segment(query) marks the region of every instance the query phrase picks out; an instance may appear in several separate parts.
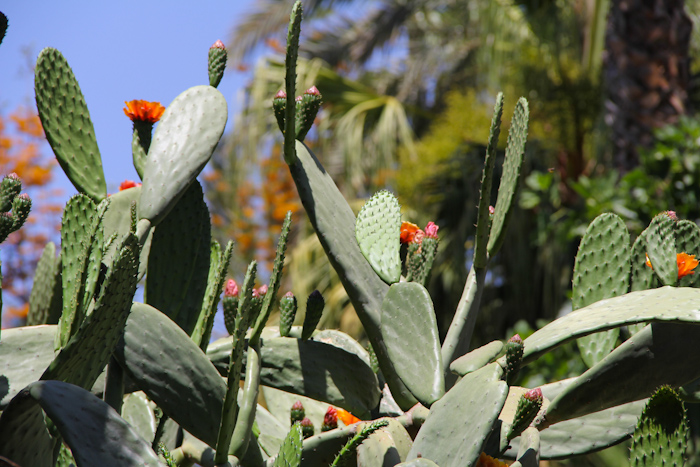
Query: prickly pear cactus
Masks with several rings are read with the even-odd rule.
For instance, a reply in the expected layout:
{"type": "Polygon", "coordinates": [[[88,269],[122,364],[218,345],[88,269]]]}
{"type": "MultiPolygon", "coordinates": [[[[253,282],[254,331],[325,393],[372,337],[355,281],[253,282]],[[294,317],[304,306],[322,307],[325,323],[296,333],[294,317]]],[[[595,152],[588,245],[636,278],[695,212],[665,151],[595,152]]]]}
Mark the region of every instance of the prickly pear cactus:
{"type": "MultiPolygon", "coordinates": [[[[589,226],[580,244],[575,263],[572,287],[572,306],[574,310],[581,308],[600,300],[622,295],[628,292],[630,272],[630,246],[629,233],[622,219],[615,214],[607,213],[597,217],[589,226]]],[[[578,340],[577,344],[584,362],[590,367],[598,362],[615,348],[619,334],[619,327],[608,331],[591,335],[578,340]]]]}
{"type": "Polygon", "coordinates": [[[46,48],[40,54],[37,60],[35,71],[35,85],[37,109],[48,141],[64,171],[77,190],[98,202],[107,197],[106,186],[100,153],[98,148],[93,125],[84,98],[77,81],[67,61],[57,49],[46,48]]]}
{"type": "Polygon", "coordinates": [[[689,424],[685,408],[677,393],[667,385],[659,388],[649,400],[640,418],[639,423],[632,437],[632,445],[630,451],[630,463],[631,467],[654,466],[685,466],[686,455],[689,439],[689,424]]]}
{"type": "Polygon", "coordinates": [[[357,218],[355,230],[356,239],[364,256],[378,275],[389,284],[398,282],[401,274],[400,247],[400,234],[401,222],[400,207],[397,198],[388,191],[380,191],[370,198],[360,211],[357,218]]]}

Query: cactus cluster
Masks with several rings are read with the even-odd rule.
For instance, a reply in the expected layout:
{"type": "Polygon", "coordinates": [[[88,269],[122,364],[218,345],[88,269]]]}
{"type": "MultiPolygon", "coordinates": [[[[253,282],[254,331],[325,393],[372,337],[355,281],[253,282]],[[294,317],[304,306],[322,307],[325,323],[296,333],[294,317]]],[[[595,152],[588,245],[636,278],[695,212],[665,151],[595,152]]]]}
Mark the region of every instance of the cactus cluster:
{"type": "MultiPolygon", "coordinates": [[[[475,466],[511,458],[518,467],[538,466],[539,459],[566,458],[597,450],[633,437],[632,464],[683,463],[687,441],[687,420],[680,398],[691,404],[699,402],[700,357],[694,347],[700,328],[700,285],[694,270],[700,250],[700,227],[666,212],[657,216],[633,244],[621,219],[605,213],[590,225],[581,243],[575,264],[571,311],[523,340],[519,336],[470,349],[490,259],[499,252],[514,209],[529,119],[527,100],[516,102],[495,204],[491,198],[504,98],[497,96],[484,165],[473,264],[447,335],[441,342],[427,282],[439,243],[437,226],[431,222],[423,229],[401,220],[399,200],[387,190],[374,194],[356,216],[312,151],[302,142],[320,105],[320,93],[313,87],[297,100],[295,71],[301,23],[301,2],[295,3],[290,20],[285,88],[272,101],[284,140],[284,156],[306,212],[366,331],[370,350],[343,332],[317,329],[325,304],[318,291],[307,296],[303,323],[297,323],[297,299],[291,291],[278,298],[292,216],[285,218],[268,284],[257,285],[257,263],[249,264],[243,282],[226,281],[233,244],[223,247],[212,239],[210,216],[197,178],[221,138],[227,118],[226,101],[216,88],[225,67],[225,48],[217,42],[209,52],[209,84],[184,90],[163,112],[152,103],[130,100],[125,111],[133,120],[132,158],[143,183],[108,196],[97,141],[82,93],[66,60],[55,48],[42,51],[36,65],[37,108],[52,149],[78,193],[69,200],[63,215],[60,247],[48,243],[39,263],[30,300],[28,326],[4,331],[0,345],[0,376],[6,384],[0,403],[0,457],[20,466],[244,466],[475,466]],[[574,339],[590,368],[580,376],[534,388],[516,387],[519,368],[574,339]],[[209,342],[221,292],[224,321],[230,336],[209,342]],[[146,277],[142,301],[135,301],[136,285],[146,277]],[[280,310],[279,327],[268,323],[276,304],[280,310]]],[[[0,182],[0,219],[19,229],[29,206],[12,174],[0,182]]],[[[0,15],[0,39],[8,22],[0,15]]]]}

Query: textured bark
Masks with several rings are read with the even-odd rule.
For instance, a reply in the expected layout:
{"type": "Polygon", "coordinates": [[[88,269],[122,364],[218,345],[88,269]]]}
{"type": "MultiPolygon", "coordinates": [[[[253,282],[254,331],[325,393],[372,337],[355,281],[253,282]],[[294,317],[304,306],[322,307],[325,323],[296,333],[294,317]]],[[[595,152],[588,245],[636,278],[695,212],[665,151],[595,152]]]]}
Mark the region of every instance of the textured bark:
{"type": "Polygon", "coordinates": [[[654,129],[677,121],[678,117],[687,112],[688,101],[687,94],[689,79],[689,47],[692,24],[684,9],[684,0],[612,0],[608,18],[604,59],[606,90],[606,123],[610,126],[614,145],[614,164],[623,173],[635,167],[639,162],[638,148],[652,145],[654,129]]]}

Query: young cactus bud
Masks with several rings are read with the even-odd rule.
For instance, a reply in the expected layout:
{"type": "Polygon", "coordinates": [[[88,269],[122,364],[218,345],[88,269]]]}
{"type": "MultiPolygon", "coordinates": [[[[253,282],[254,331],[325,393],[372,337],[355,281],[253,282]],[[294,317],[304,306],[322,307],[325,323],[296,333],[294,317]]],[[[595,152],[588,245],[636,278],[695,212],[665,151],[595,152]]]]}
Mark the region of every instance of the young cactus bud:
{"type": "Polygon", "coordinates": [[[290,416],[290,422],[292,426],[295,422],[300,422],[306,417],[305,410],[301,401],[297,400],[293,405],[291,409],[290,416]]]}
{"type": "Polygon", "coordinates": [[[286,93],[280,89],[273,99],[273,108],[274,112],[280,131],[284,132],[285,118],[286,101],[287,97],[286,93]]]}
{"type": "Polygon", "coordinates": [[[515,416],[507,437],[509,441],[518,436],[530,425],[537,415],[542,405],[543,399],[541,388],[536,388],[528,391],[522,396],[518,403],[515,416]]]}
{"type": "Polygon", "coordinates": [[[322,96],[316,87],[314,86],[305,91],[304,94],[296,99],[296,140],[303,141],[306,135],[311,128],[322,103],[322,96]]]}
{"type": "Polygon", "coordinates": [[[12,209],[14,220],[12,231],[16,231],[23,225],[27,218],[30,212],[31,208],[32,202],[28,195],[26,194],[21,194],[14,199],[12,203],[12,209]]]}
{"type": "Polygon", "coordinates": [[[301,420],[300,425],[301,425],[303,438],[306,439],[314,435],[314,431],[315,431],[313,423],[311,422],[309,418],[305,417],[305,418],[301,420]]]}
{"type": "Polygon", "coordinates": [[[227,58],[227,52],[223,43],[219,39],[209,48],[208,59],[208,73],[210,86],[216,88],[221,81],[225,70],[227,58]]]}
{"type": "Polygon", "coordinates": [[[309,296],[307,300],[306,310],[306,314],[303,325],[302,336],[301,335],[302,340],[306,340],[310,338],[321,318],[325,304],[324,300],[321,294],[318,290],[314,290],[309,296]]]}
{"type": "Polygon", "coordinates": [[[226,328],[230,335],[233,335],[235,331],[235,322],[239,299],[239,288],[235,280],[229,279],[226,284],[224,291],[224,296],[222,301],[224,314],[224,321],[226,328]]]}
{"type": "Polygon", "coordinates": [[[14,198],[20,193],[22,186],[20,179],[14,172],[5,176],[0,183],[0,212],[8,212],[11,208],[14,198]]]}
{"type": "Polygon", "coordinates": [[[324,432],[337,428],[338,424],[338,411],[333,406],[329,406],[324,416],[324,419],[322,424],[321,431],[324,432]]]}
{"type": "Polygon", "coordinates": [[[14,216],[8,212],[2,212],[0,215],[0,242],[4,241],[11,232],[12,234],[15,221],[14,216]]]}
{"type": "Polygon", "coordinates": [[[517,334],[509,339],[505,346],[506,352],[506,382],[511,386],[515,381],[519,372],[523,356],[524,346],[522,338],[517,334]]]}
{"type": "Polygon", "coordinates": [[[252,290],[252,297],[251,304],[252,308],[251,323],[255,322],[262,309],[263,302],[266,295],[268,291],[268,286],[265,284],[260,287],[252,290]]]}
{"type": "Polygon", "coordinates": [[[297,299],[291,291],[285,294],[280,301],[280,335],[283,337],[288,337],[294,321],[297,309],[297,299]]]}

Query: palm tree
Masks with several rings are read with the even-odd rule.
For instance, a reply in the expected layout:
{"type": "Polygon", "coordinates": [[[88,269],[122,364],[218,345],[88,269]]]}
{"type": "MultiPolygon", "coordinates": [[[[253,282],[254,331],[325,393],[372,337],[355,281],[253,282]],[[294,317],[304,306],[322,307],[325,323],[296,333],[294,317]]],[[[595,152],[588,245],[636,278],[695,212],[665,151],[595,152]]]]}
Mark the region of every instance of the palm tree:
{"type": "Polygon", "coordinates": [[[638,147],[650,147],[653,140],[653,130],[677,121],[679,117],[687,112],[690,71],[690,47],[692,23],[685,11],[685,0],[652,1],[612,1],[607,27],[605,67],[605,76],[607,81],[606,122],[611,126],[614,149],[615,166],[625,173],[639,164],[638,147]]]}

